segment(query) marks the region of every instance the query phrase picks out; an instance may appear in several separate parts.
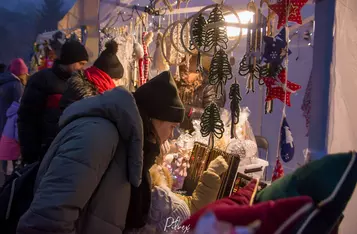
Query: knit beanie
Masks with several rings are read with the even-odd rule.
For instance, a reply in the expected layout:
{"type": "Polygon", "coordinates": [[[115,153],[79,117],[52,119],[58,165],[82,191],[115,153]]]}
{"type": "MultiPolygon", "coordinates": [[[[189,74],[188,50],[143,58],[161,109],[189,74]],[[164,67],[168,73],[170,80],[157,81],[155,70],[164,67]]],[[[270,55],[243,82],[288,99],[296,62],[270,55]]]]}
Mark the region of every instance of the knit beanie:
{"type": "Polygon", "coordinates": [[[179,96],[177,88],[174,79],[169,71],[165,71],[155,77],[137,89],[137,90],[134,94],[135,99],[139,109],[144,110],[148,116],[148,117],[170,122],[178,123],[182,122],[184,118],[185,110],[184,106],[179,96]]]}
{"type": "Polygon", "coordinates": [[[24,75],[24,74],[28,74],[28,68],[23,60],[24,59],[18,58],[13,60],[12,61],[10,67],[10,72],[17,76],[24,75]]]}
{"type": "Polygon", "coordinates": [[[117,54],[118,48],[118,44],[114,40],[110,40],[112,41],[107,42],[105,46],[106,48],[100,55],[95,62],[94,65],[96,67],[108,74],[112,79],[115,78],[122,78],[124,73],[124,69],[116,54],[117,54]]]}
{"type": "Polygon", "coordinates": [[[71,41],[68,41],[62,46],[60,54],[60,64],[65,65],[67,65],[75,63],[82,61],[88,61],[89,57],[86,49],[84,45],[82,45],[79,41],[73,40],[69,40],[71,41]]]}

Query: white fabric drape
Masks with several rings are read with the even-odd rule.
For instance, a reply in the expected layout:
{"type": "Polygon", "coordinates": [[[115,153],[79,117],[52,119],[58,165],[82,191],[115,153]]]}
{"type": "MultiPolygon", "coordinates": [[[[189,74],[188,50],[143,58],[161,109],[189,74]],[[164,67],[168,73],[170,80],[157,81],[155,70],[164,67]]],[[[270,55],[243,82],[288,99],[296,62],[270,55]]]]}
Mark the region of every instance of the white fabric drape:
{"type": "MultiPolygon", "coordinates": [[[[344,152],[352,150],[357,150],[357,110],[356,106],[357,98],[357,81],[356,77],[357,71],[357,0],[337,0],[336,2],[334,31],[335,31],[333,62],[331,69],[330,104],[329,134],[328,141],[328,149],[329,153],[344,152]]],[[[357,227],[356,217],[357,215],[357,190],[356,190],[345,211],[345,217],[340,227],[340,234],[349,234],[356,233],[357,227]]]]}

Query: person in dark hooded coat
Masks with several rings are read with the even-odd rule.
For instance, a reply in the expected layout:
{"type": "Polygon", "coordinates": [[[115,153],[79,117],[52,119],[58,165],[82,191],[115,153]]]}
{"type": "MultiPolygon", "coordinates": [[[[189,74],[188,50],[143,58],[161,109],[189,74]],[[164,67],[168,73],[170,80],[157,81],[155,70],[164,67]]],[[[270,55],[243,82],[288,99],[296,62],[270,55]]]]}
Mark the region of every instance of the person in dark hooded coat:
{"type": "Polygon", "coordinates": [[[29,209],[21,218],[18,225],[17,234],[96,234],[100,233],[111,234],[119,234],[133,226],[141,226],[146,224],[151,198],[151,183],[149,170],[160,153],[160,145],[172,136],[174,130],[184,118],[184,107],[179,97],[175,83],[169,72],[164,72],[139,88],[134,95],[119,87],[95,96],[83,99],[73,103],[65,109],[59,121],[60,131],[52,143],[41,164],[35,185],[34,199],[29,209]]]}

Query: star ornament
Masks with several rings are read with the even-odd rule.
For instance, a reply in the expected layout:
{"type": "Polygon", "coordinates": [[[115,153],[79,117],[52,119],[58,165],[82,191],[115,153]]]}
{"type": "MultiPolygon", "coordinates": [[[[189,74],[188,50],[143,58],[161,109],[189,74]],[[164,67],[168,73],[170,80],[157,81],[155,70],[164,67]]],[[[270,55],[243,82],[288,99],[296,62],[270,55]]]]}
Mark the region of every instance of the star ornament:
{"type": "Polygon", "coordinates": [[[276,40],[276,39],[272,37],[264,36],[263,38],[265,45],[263,57],[264,58],[266,63],[272,63],[281,64],[286,55],[284,52],[286,48],[286,44],[284,41],[280,40],[276,40]]]}
{"type": "Polygon", "coordinates": [[[290,97],[291,94],[296,92],[301,89],[301,86],[295,83],[288,81],[287,80],[287,84],[285,84],[286,78],[286,72],[284,68],[279,74],[277,80],[272,77],[266,77],[262,78],[267,88],[267,93],[266,102],[270,101],[274,99],[278,99],[284,103],[285,99],[286,101],[286,105],[290,107],[291,106],[290,97]]]}
{"type": "Polygon", "coordinates": [[[302,7],[306,4],[308,0],[278,0],[278,2],[274,4],[269,5],[269,8],[273,11],[278,15],[279,19],[277,27],[278,29],[280,28],[287,23],[286,20],[288,17],[288,21],[295,22],[299,24],[302,24],[301,11],[302,7]]]}
{"type": "Polygon", "coordinates": [[[266,63],[270,63],[281,64],[286,56],[292,54],[291,50],[287,48],[286,35],[286,31],[284,27],[275,37],[276,38],[265,36],[263,38],[265,44],[263,58],[264,58],[266,63]]]}

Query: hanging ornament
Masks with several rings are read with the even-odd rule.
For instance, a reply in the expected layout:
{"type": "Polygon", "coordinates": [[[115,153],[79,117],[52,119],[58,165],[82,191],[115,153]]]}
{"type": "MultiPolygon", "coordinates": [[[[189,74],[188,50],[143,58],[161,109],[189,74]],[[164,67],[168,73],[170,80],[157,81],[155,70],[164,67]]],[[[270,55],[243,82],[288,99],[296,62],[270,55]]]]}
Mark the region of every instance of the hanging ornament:
{"type": "Polygon", "coordinates": [[[306,123],[306,129],[307,131],[306,136],[309,136],[309,128],[311,116],[311,103],[312,85],[312,73],[311,71],[308,83],[306,89],[301,108],[302,112],[303,110],[303,115],[305,119],[306,123]]]}
{"type": "Polygon", "coordinates": [[[269,8],[277,14],[279,19],[277,27],[279,29],[287,23],[286,21],[287,19],[291,22],[295,22],[299,24],[302,24],[301,11],[302,7],[306,4],[308,0],[279,0],[277,3],[269,5],[269,8]]]}
{"type": "Polygon", "coordinates": [[[277,79],[275,79],[271,77],[265,77],[263,78],[264,82],[266,85],[268,90],[268,94],[265,101],[269,101],[274,99],[278,99],[282,101],[282,102],[286,101],[286,105],[290,107],[291,106],[290,99],[290,95],[301,89],[301,86],[295,83],[289,81],[288,80],[286,85],[286,72],[284,68],[279,74],[277,79]]]}
{"type": "Polygon", "coordinates": [[[279,158],[277,158],[275,166],[273,172],[272,178],[272,182],[273,182],[278,179],[284,176],[284,170],[281,163],[279,158]]]}
{"type": "Polygon", "coordinates": [[[248,29],[247,36],[247,44],[246,53],[243,58],[239,68],[239,74],[245,76],[247,79],[246,85],[247,93],[255,91],[254,83],[254,79],[259,79],[259,73],[260,67],[259,67],[261,51],[260,52],[261,48],[263,32],[265,33],[266,23],[267,23],[266,18],[262,15],[260,10],[259,10],[254,2],[249,2],[247,6],[247,10],[254,13],[254,17],[253,17],[248,29]]]}
{"type": "Polygon", "coordinates": [[[266,63],[268,63],[281,64],[288,53],[289,56],[292,52],[287,48],[287,44],[285,40],[286,39],[282,40],[278,37],[279,35],[278,36],[274,38],[272,37],[264,36],[263,39],[265,43],[265,47],[263,57],[264,58],[266,63]]]}
{"type": "Polygon", "coordinates": [[[209,106],[206,107],[202,116],[201,117],[201,122],[200,124],[202,137],[206,137],[209,136],[209,140],[208,143],[209,149],[213,149],[214,143],[214,139],[215,137],[219,139],[222,138],[224,131],[224,125],[222,120],[221,119],[220,115],[220,111],[216,103],[212,102],[209,106]]]}
{"type": "Polygon", "coordinates": [[[239,105],[242,98],[240,94],[240,86],[235,80],[235,83],[231,85],[229,94],[229,98],[231,101],[230,106],[232,122],[231,125],[231,138],[237,138],[235,128],[239,121],[240,109],[240,105],[239,105]]]}
{"type": "MultiPolygon", "coordinates": [[[[219,49],[223,50],[222,49],[226,50],[227,48],[228,41],[227,28],[225,27],[214,27],[208,29],[205,36],[206,36],[204,43],[204,52],[208,52],[213,50],[214,52],[218,50],[219,49]]],[[[224,16],[222,11],[220,7],[221,6],[217,4],[212,11],[209,16],[207,23],[210,24],[222,22],[225,22],[224,16]]]]}
{"type": "MultiPolygon", "coordinates": [[[[206,36],[206,32],[204,29],[204,28],[207,23],[205,19],[202,14],[200,14],[193,23],[191,27],[192,27],[192,36],[190,42],[190,46],[189,48],[191,51],[195,49],[195,44],[194,46],[194,42],[199,48],[203,47],[205,42],[206,36]]],[[[203,72],[203,68],[201,62],[201,54],[199,50],[198,49],[197,60],[197,71],[199,72],[203,72]]]]}
{"type": "Polygon", "coordinates": [[[280,155],[282,159],[284,162],[288,162],[291,161],[294,155],[294,145],[293,138],[289,125],[287,121],[286,116],[284,116],[283,121],[281,126],[280,145],[280,155]]]}
{"type": "Polygon", "coordinates": [[[215,54],[211,62],[208,79],[210,84],[212,85],[216,85],[216,94],[219,95],[223,95],[223,90],[226,83],[226,82],[232,78],[232,68],[229,61],[228,56],[224,50],[220,48],[215,54]]]}
{"type": "Polygon", "coordinates": [[[143,41],[142,40],[144,53],[143,62],[143,66],[144,64],[143,71],[143,75],[141,78],[140,82],[140,86],[144,84],[148,81],[149,77],[149,69],[150,61],[149,54],[148,50],[149,46],[153,40],[153,32],[143,32],[143,37],[142,35],[143,41]]]}
{"type": "MultiPolygon", "coordinates": [[[[156,48],[153,57],[152,65],[152,69],[158,71],[158,73],[169,70],[169,66],[164,57],[163,58],[163,53],[161,49],[162,48],[161,45],[163,34],[160,32],[157,33],[156,44],[156,48]]],[[[164,45],[164,49],[166,50],[166,48],[164,45]]]]}

